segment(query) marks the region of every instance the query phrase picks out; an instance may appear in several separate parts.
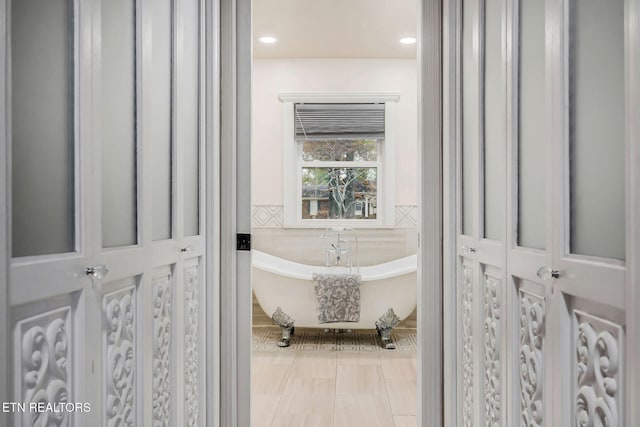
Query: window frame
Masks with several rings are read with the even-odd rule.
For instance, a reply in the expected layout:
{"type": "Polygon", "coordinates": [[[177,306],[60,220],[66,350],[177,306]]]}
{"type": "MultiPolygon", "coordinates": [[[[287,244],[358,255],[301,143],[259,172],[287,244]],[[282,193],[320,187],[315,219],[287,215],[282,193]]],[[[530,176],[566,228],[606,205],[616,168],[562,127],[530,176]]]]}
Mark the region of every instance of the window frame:
{"type": "Polygon", "coordinates": [[[397,93],[281,93],[278,98],[282,102],[283,112],[283,192],[284,227],[307,228],[340,227],[363,228],[390,228],[395,226],[395,150],[396,144],[397,104],[401,96],[397,93]],[[302,161],[302,144],[295,139],[294,107],[295,103],[385,103],[385,137],[383,142],[378,144],[378,161],[349,162],[302,161]],[[302,219],[302,167],[326,167],[339,162],[341,167],[377,167],[377,219],[302,219]]]}

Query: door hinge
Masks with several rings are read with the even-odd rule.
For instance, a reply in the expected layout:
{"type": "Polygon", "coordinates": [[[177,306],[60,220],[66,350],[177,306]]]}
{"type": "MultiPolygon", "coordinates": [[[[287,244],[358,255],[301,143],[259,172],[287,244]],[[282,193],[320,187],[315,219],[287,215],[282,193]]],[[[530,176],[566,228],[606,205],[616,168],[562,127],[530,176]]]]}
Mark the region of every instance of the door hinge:
{"type": "Polygon", "coordinates": [[[237,236],[237,247],[236,247],[238,251],[250,251],[251,249],[251,234],[243,233],[238,233],[237,236]]]}

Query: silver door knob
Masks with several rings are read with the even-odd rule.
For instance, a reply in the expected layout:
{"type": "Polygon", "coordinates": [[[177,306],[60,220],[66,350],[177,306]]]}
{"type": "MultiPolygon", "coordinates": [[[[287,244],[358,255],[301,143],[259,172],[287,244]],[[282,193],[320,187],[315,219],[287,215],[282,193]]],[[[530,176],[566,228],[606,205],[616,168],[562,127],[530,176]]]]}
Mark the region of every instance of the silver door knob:
{"type": "Polygon", "coordinates": [[[190,246],[182,247],[180,250],[181,253],[186,254],[190,254],[194,252],[195,250],[195,248],[194,247],[189,245],[190,246]]]}
{"type": "Polygon", "coordinates": [[[463,254],[467,254],[474,253],[476,252],[476,248],[472,247],[469,247],[465,245],[461,247],[461,251],[463,254]]]}
{"type": "Polygon", "coordinates": [[[108,274],[109,270],[106,265],[102,264],[100,265],[99,265],[88,267],[85,270],[86,275],[91,276],[92,276],[97,279],[101,279],[103,278],[108,274]]]}
{"type": "Polygon", "coordinates": [[[552,278],[556,279],[560,277],[560,273],[559,271],[547,266],[543,266],[539,267],[536,273],[539,278],[543,280],[551,280],[552,278]]]}

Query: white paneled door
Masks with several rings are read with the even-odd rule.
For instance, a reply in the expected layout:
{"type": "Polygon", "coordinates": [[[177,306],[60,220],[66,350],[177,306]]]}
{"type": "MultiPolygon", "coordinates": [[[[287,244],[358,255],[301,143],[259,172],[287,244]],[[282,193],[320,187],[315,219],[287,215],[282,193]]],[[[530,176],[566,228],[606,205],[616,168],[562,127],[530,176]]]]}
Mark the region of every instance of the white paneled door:
{"type": "Polygon", "coordinates": [[[3,40],[6,91],[0,91],[7,125],[2,141],[8,149],[7,205],[9,210],[8,343],[1,358],[10,362],[6,380],[10,400],[25,405],[3,415],[14,426],[198,426],[204,424],[204,286],[205,228],[203,165],[203,93],[202,2],[198,0],[88,0],[3,0],[0,4],[7,38],[3,40]]]}
{"type": "Polygon", "coordinates": [[[638,101],[635,88],[640,77],[631,73],[629,65],[638,59],[637,42],[631,38],[638,11],[623,0],[466,0],[458,2],[457,124],[458,280],[458,416],[462,426],[579,426],[602,425],[623,427],[635,424],[628,414],[626,399],[633,381],[627,381],[626,329],[630,309],[625,297],[627,283],[627,236],[637,218],[629,218],[627,194],[636,165],[625,160],[634,142],[631,137],[637,118],[630,113],[638,101]]]}

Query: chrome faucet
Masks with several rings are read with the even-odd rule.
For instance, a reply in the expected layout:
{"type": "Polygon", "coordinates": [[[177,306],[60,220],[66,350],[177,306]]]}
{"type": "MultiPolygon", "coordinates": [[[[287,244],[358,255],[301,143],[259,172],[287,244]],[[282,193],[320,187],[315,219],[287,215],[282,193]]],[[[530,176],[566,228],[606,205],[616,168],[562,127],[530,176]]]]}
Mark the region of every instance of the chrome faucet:
{"type": "Polygon", "coordinates": [[[351,245],[349,241],[341,238],[345,231],[352,233],[354,238],[356,251],[356,262],[359,269],[359,264],[357,259],[358,243],[358,239],[354,230],[350,228],[336,227],[327,228],[325,232],[320,235],[321,239],[332,239],[335,234],[336,238],[335,242],[328,245],[325,250],[326,258],[326,267],[336,266],[347,267],[351,271],[352,264],[351,261],[351,245]],[[333,258],[334,255],[335,253],[335,262],[333,258]]]}
{"type": "Polygon", "coordinates": [[[350,262],[349,253],[350,251],[349,242],[341,238],[340,233],[337,233],[337,238],[335,243],[331,243],[327,249],[327,266],[331,266],[330,257],[330,253],[335,251],[335,265],[342,266],[344,258],[346,257],[346,266],[350,267],[350,262]],[[346,245],[346,247],[343,246],[346,245]]]}
{"type": "Polygon", "coordinates": [[[333,243],[329,246],[333,247],[336,253],[336,264],[339,265],[341,264],[341,253],[340,240],[338,235],[338,239],[337,246],[333,243]]]}

